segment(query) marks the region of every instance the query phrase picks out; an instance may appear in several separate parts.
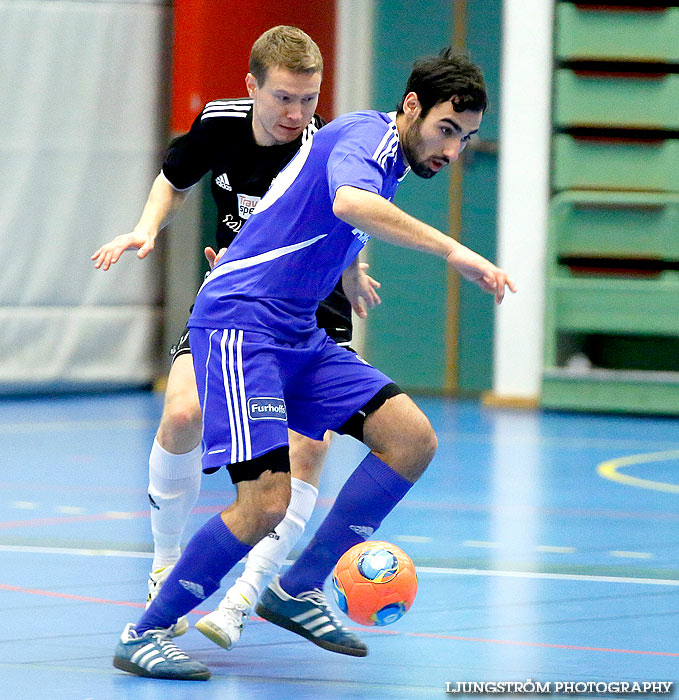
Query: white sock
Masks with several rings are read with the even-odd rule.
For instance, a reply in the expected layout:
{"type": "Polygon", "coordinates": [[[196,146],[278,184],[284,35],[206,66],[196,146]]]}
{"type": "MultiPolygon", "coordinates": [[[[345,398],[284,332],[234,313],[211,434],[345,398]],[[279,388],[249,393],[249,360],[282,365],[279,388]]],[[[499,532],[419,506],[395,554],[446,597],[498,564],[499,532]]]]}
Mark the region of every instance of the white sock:
{"type": "Polygon", "coordinates": [[[291,481],[291,499],[284,518],[276,527],[274,532],[260,541],[248,554],[245,570],[226,594],[225,600],[240,601],[241,595],[253,606],[285,561],[289,553],[302,534],[315,506],[319,491],[312,485],[293,477],[291,481]]]}
{"type": "Polygon", "coordinates": [[[188,453],[176,455],[166,451],[155,438],[149,459],[149,486],[148,491],[151,503],[151,524],[154,542],[154,556],[152,566],[152,571],[175,563],[181,555],[181,539],[190,513],[198,499],[202,475],[201,456],[202,449],[200,445],[188,453]]]}

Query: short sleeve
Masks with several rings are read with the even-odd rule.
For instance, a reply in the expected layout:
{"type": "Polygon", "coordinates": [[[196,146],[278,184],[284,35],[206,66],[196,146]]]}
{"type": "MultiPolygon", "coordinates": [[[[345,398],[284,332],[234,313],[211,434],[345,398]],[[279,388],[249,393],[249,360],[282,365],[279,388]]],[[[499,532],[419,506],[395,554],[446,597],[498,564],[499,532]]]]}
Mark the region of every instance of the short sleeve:
{"type": "Polygon", "coordinates": [[[197,183],[210,169],[210,164],[208,156],[208,150],[205,145],[206,137],[204,123],[201,119],[202,112],[195,119],[189,132],[174,139],[168,148],[162,168],[162,173],[171,185],[178,190],[188,189],[197,183]]]}
{"type": "Polygon", "coordinates": [[[382,193],[386,172],[386,163],[398,147],[398,133],[394,124],[387,123],[382,120],[363,117],[362,119],[349,123],[333,148],[328,158],[327,171],[330,198],[334,201],[336,192],[341,186],[348,185],[378,194],[382,193]]]}

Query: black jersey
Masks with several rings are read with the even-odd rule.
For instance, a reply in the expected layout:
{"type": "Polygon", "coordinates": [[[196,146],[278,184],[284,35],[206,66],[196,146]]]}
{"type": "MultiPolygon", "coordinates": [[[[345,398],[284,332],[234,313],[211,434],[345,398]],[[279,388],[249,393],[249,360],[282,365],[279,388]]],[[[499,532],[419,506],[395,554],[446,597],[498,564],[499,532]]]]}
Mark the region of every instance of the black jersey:
{"type": "MultiPolygon", "coordinates": [[[[276,176],[294,156],[304,142],[325,123],[317,114],[296,140],[287,144],[261,147],[255,142],[252,123],[252,98],[216,100],[208,103],[194,121],[190,131],[174,140],[170,145],[162,169],[163,175],[176,190],[186,190],[196,184],[206,173],[211,172],[211,189],[218,211],[216,235],[216,249],[228,247],[276,176]]],[[[342,290],[340,282],[330,296],[320,304],[317,314],[318,323],[337,343],[347,343],[351,337],[351,307],[342,290]]]]}

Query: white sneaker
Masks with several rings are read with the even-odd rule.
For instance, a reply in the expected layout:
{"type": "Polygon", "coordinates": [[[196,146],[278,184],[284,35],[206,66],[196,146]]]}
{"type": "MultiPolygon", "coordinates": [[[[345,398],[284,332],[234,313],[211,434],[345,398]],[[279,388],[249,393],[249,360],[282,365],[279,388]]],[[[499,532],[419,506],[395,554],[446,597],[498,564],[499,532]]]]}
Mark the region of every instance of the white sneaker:
{"type": "Polygon", "coordinates": [[[243,596],[238,593],[238,599],[233,600],[226,596],[217,609],[201,618],[195,625],[200,632],[216,644],[228,650],[239,641],[244,627],[248,620],[252,607],[251,603],[243,596]]]}
{"type": "MultiPolygon", "coordinates": [[[[158,594],[162,586],[168,577],[174,567],[174,563],[150,572],[148,580],[148,592],[146,605],[147,610],[158,594]]],[[[170,626],[167,631],[167,636],[174,637],[181,636],[188,630],[189,624],[185,615],[178,619],[176,623],[170,626]]]]}

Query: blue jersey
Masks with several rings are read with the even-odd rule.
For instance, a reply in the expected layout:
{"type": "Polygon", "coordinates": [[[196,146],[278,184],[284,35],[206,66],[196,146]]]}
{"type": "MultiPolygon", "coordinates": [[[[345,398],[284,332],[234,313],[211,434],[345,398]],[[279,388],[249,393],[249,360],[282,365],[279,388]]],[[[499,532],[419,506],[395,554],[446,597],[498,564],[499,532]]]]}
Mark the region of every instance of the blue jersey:
{"type": "Polygon", "coordinates": [[[315,311],[319,301],[328,295],[370,236],[335,217],[332,207],[337,188],[348,185],[372,192],[391,200],[408,169],[401,152],[394,114],[370,111],[350,113],[339,117],[308,139],[294,158],[277,177],[219,263],[209,275],[198,295],[188,327],[233,328],[262,332],[291,341],[316,329],[315,311]]]}

